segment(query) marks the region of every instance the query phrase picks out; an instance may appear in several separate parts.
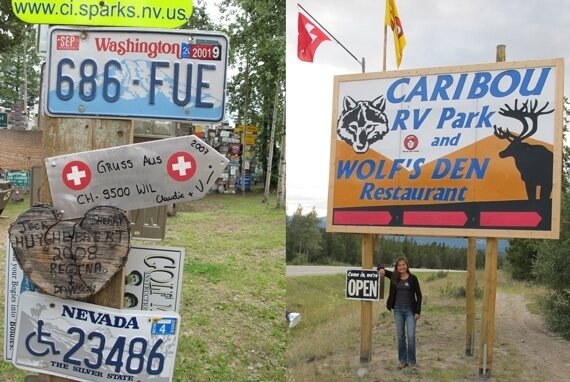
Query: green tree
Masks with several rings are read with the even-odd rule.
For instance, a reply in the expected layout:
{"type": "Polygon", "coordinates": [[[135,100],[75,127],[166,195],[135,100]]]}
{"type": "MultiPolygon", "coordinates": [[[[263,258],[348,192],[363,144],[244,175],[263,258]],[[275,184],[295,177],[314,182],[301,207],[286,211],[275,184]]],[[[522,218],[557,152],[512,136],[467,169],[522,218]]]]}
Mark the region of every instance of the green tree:
{"type": "Polygon", "coordinates": [[[533,264],[537,257],[537,249],[536,247],[537,241],[529,239],[513,239],[509,241],[509,245],[506,249],[507,270],[511,273],[512,277],[517,280],[531,280],[535,278],[533,274],[533,264]]]}
{"type": "Polygon", "coordinates": [[[540,303],[542,307],[542,313],[549,328],[563,336],[566,339],[570,340],[570,227],[570,193],[564,192],[561,210],[561,227],[559,240],[544,240],[538,243],[537,257],[533,268],[533,272],[542,285],[548,289],[547,297],[541,298],[540,303]]]}
{"type": "MultiPolygon", "coordinates": [[[[548,327],[570,341],[570,293],[570,149],[564,144],[563,161],[562,195],[560,217],[560,238],[556,240],[544,240],[536,242],[537,254],[533,269],[533,273],[541,284],[548,288],[548,295],[540,300],[542,308],[541,312],[548,327]]],[[[565,123],[569,121],[568,99],[565,97],[565,123]]],[[[568,132],[566,123],[563,131],[568,132]]]]}
{"type": "Polygon", "coordinates": [[[361,235],[355,234],[337,233],[323,232],[322,246],[323,260],[326,262],[337,262],[352,265],[361,265],[361,245],[361,235]]]}
{"type": "Polygon", "coordinates": [[[12,10],[11,0],[0,0],[0,54],[11,49],[16,45],[20,44],[25,34],[25,24],[16,17],[12,10]]]}
{"type": "Polygon", "coordinates": [[[199,1],[194,1],[192,15],[188,21],[181,29],[187,29],[207,31],[215,31],[221,28],[210,16],[207,11],[204,0],[197,0],[199,1]]]}
{"type": "Polygon", "coordinates": [[[39,102],[40,86],[39,88],[40,74],[40,59],[35,50],[35,39],[36,34],[35,29],[31,26],[24,25],[22,30],[25,32],[26,42],[22,39],[8,49],[4,50],[0,56],[0,105],[9,108],[17,101],[21,99],[24,84],[26,85],[27,98],[26,103],[29,108],[39,102]],[[24,67],[26,68],[26,82],[24,83],[24,67]]]}
{"type": "Polygon", "coordinates": [[[424,267],[432,269],[437,269],[441,267],[441,262],[440,258],[441,254],[441,249],[436,242],[433,242],[426,247],[426,254],[424,262],[424,267]]]}
{"type": "MultiPolygon", "coordinates": [[[[259,126],[256,145],[252,151],[252,159],[262,163],[265,170],[267,169],[272,118],[275,111],[278,120],[276,126],[284,126],[281,122],[284,104],[285,62],[285,1],[253,0],[222,0],[220,7],[225,23],[224,29],[230,38],[230,67],[236,72],[228,83],[228,100],[227,107],[232,119],[242,124],[259,126]],[[280,95],[277,99],[278,107],[274,108],[276,88],[280,95]]],[[[273,174],[277,174],[281,144],[276,143],[273,153],[273,174]]],[[[275,142],[280,142],[282,131],[277,128],[275,142]]],[[[276,183],[276,176],[271,180],[276,183]]]]}
{"type": "Polygon", "coordinates": [[[315,209],[306,215],[303,215],[303,208],[299,205],[293,216],[287,221],[286,232],[286,258],[287,262],[313,262],[319,258],[321,253],[321,234],[319,226],[320,220],[315,209]]]}

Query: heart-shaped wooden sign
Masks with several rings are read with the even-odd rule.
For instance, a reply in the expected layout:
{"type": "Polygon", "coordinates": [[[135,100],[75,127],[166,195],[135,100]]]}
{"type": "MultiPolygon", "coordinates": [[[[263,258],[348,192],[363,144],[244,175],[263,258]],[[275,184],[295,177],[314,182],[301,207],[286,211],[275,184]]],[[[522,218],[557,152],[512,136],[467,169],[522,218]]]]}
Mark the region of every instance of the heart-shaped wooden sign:
{"type": "Polygon", "coordinates": [[[99,291],[126,262],[130,247],[130,231],[131,225],[124,212],[113,206],[97,206],[88,211],[80,222],[60,220],[56,210],[51,206],[44,204],[37,204],[19,216],[9,229],[9,238],[18,262],[25,275],[44,292],[57,297],[78,300],[87,298],[99,291]]]}

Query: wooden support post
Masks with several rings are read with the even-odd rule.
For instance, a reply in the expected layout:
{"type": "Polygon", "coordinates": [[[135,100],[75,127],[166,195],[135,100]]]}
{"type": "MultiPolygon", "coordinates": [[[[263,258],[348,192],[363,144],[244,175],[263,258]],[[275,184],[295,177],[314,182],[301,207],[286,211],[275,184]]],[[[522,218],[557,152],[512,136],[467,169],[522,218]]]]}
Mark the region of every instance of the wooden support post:
{"type": "MultiPolygon", "coordinates": [[[[44,157],[50,157],[129,144],[133,142],[133,130],[132,121],[126,120],[109,120],[62,118],[53,118],[43,115],[43,139],[44,157]]],[[[104,288],[94,295],[88,298],[87,302],[114,308],[122,308],[124,291],[124,266],[121,271],[117,272],[104,288]]],[[[42,177],[40,193],[41,202],[51,204],[52,200],[45,166],[42,166],[42,177]]],[[[39,382],[63,382],[72,380],[55,376],[39,374],[39,382]]]]}
{"type": "MultiPolygon", "coordinates": [[[[485,283],[483,303],[482,328],[481,339],[481,356],[479,373],[484,376],[491,375],[492,369],[493,354],[494,332],[495,308],[496,300],[497,278],[498,254],[498,238],[487,238],[485,261],[485,283]]],[[[497,45],[496,50],[496,62],[504,62],[506,59],[506,45],[497,45]]]]}
{"type": "MultiPolygon", "coordinates": [[[[372,239],[373,241],[373,254],[379,252],[380,248],[380,235],[375,234],[377,235],[373,235],[372,239]]],[[[380,288],[380,292],[379,294],[380,300],[384,300],[385,284],[385,277],[380,277],[379,280],[380,288]]],[[[373,262],[373,266],[375,265],[373,262]]],[[[380,256],[378,257],[381,257],[381,253],[380,256]]],[[[374,261],[374,259],[371,260],[374,261]]]]}
{"type": "Polygon", "coordinates": [[[504,45],[497,45],[496,50],[496,62],[505,62],[506,60],[506,46],[504,45]]]}
{"type": "Polygon", "coordinates": [[[475,316],[475,304],[476,298],[475,291],[476,269],[476,237],[469,237],[468,240],[467,267],[466,290],[466,332],[465,355],[469,356],[473,356],[474,350],[475,316]]]}
{"type": "MultiPolygon", "coordinates": [[[[371,361],[371,349],[372,327],[372,313],[373,301],[361,301],[361,338],[360,361],[361,364],[369,365],[371,361]]],[[[362,234],[362,269],[373,269],[373,234],[362,234]]]]}
{"type": "Polygon", "coordinates": [[[492,370],[494,334],[495,306],[496,301],[498,252],[498,238],[487,238],[485,262],[485,286],[483,304],[481,343],[481,356],[479,374],[484,376],[491,375],[492,370]]]}

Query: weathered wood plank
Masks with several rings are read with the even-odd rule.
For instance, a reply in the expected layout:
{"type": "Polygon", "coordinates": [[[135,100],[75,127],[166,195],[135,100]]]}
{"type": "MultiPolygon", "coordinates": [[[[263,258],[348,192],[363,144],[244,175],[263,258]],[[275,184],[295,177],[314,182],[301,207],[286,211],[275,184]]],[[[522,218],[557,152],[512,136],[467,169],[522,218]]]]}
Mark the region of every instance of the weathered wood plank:
{"type": "Polygon", "coordinates": [[[9,234],[14,253],[24,273],[45,293],[61,298],[82,300],[96,293],[103,288],[116,272],[125,265],[130,246],[130,224],[124,212],[113,206],[100,206],[92,208],[79,223],[59,220],[56,210],[51,206],[44,204],[34,206],[20,215],[10,227],[9,234]]]}
{"type": "MultiPolygon", "coordinates": [[[[133,134],[132,121],[121,120],[76,119],[66,118],[51,118],[44,114],[43,135],[44,158],[91,150],[130,144],[133,142],[133,134]]],[[[123,308],[124,282],[124,266],[109,282],[102,290],[87,299],[87,302],[115,308],[123,308]]],[[[40,201],[51,204],[52,200],[45,166],[42,166],[42,179],[40,193],[40,201]]],[[[43,374],[39,374],[39,382],[64,382],[72,380],[43,374]]]]}

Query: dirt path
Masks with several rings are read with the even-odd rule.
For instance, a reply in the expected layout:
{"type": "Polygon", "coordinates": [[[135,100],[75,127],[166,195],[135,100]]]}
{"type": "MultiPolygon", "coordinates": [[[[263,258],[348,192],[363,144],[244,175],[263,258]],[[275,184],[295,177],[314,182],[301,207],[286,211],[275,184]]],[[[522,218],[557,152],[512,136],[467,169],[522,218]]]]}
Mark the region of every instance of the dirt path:
{"type": "Polygon", "coordinates": [[[530,313],[526,307],[526,301],[523,295],[500,293],[497,292],[495,326],[495,348],[501,349],[502,344],[508,344],[508,351],[518,352],[517,357],[523,361],[519,370],[521,374],[521,380],[533,380],[537,370],[542,372],[543,380],[554,381],[564,381],[570,379],[570,342],[554,335],[546,329],[542,319],[539,315],[530,313]]]}
{"type": "MultiPolygon", "coordinates": [[[[373,348],[374,360],[364,378],[350,376],[344,380],[383,382],[439,382],[444,374],[446,381],[477,382],[549,382],[570,381],[570,343],[548,331],[539,315],[531,313],[526,307],[527,302],[523,295],[497,292],[495,318],[495,333],[492,372],[491,376],[484,377],[479,374],[480,332],[475,333],[475,354],[472,358],[465,356],[461,349],[465,337],[463,316],[451,315],[440,315],[435,323],[428,313],[419,325],[418,340],[419,344],[418,361],[418,371],[398,370],[396,366],[393,327],[391,317],[383,324],[374,328],[374,343],[373,348]],[[393,333],[386,336],[384,332],[393,333]]],[[[341,362],[340,358],[348,356],[343,352],[335,362],[341,362]]]]}

